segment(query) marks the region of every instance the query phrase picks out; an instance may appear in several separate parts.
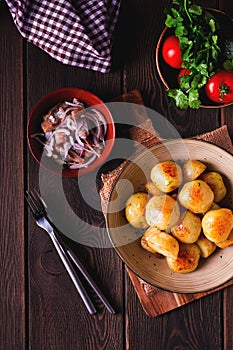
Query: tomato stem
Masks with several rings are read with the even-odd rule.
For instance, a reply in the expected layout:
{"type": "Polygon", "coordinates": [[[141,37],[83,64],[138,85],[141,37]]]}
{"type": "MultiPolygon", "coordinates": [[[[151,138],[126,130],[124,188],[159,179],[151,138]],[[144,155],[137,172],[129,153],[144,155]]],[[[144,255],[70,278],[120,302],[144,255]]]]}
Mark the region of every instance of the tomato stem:
{"type": "Polygon", "coordinates": [[[230,93],[230,89],[229,86],[223,83],[219,86],[220,96],[219,94],[219,99],[222,100],[224,96],[230,93]]]}

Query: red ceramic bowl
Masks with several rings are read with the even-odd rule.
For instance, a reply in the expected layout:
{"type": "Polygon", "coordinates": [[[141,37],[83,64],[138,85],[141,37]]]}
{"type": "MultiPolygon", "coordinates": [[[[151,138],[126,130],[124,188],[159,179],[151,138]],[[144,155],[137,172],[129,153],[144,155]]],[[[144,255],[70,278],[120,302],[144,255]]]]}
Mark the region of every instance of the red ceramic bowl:
{"type": "MultiPolygon", "coordinates": [[[[174,30],[171,28],[165,27],[162,32],[157,43],[155,56],[156,60],[156,65],[159,76],[164,85],[166,89],[178,88],[179,84],[177,78],[180,70],[170,67],[164,60],[162,56],[162,50],[163,44],[167,37],[174,34],[174,30]]],[[[200,91],[200,96],[202,103],[200,107],[203,108],[220,108],[228,106],[233,104],[233,103],[218,104],[213,102],[206,97],[203,87],[200,91]]],[[[233,22],[224,12],[213,9],[207,9],[211,12],[218,16],[222,23],[225,19],[226,32],[227,30],[228,32],[230,27],[232,31],[233,22]]]]}
{"type": "Polygon", "coordinates": [[[63,88],[51,92],[41,98],[30,113],[27,128],[27,135],[28,145],[32,155],[38,163],[50,172],[65,177],[74,177],[86,174],[94,170],[106,161],[113,147],[115,139],[115,125],[111,114],[109,110],[103,102],[103,101],[93,94],[84,90],[76,88],[63,88]],[[105,140],[106,145],[100,157],[93,161],[87,168],[75,169],[63,168],[61,172],[61,166],[56,163],[54,159],[44,156],[42,158],[43,150],[43,146],[34,138],[31,136],[37,133],[43,132],[41,128],[41,123],[43,119],[43,115],[47,113],[52,107],[61,102],[66,101],[71,101],[76,98],[88,106],[95,106],[104,116],[107,123],[107,132],[105,140]]]}

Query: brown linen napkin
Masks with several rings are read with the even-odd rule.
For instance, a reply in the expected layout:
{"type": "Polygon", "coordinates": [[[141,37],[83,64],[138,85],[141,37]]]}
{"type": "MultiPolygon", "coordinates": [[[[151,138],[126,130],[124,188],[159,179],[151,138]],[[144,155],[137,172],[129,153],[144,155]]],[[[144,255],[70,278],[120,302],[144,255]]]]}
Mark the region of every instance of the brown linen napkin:
{"type": "MultiPolygon", "coordinates": [[[[154,317],[186,304],[192,301],[200,298],[222,289],[233,284],[233,279],[224,284],[219,287],[206,292],[190,294],[176,293],[165,291],[146,282],[133,273],[127,266],[126,268],[129,276],[143,308],[148,316],[154,317]]],[[[130,136],[133,140],[137,141],[136,145],[135,153],[139,150],[140,146],[136,146],[140,143],[147,146],[162,140],[154,129],[151,121],[143,111],[140,115],[137,114],[135,122],[139,124],[138,126],[134,126],[129,130],[130,136]]],[[[217,145],[232,153],[233,153],[233,146],[226,125],[225,125],[215,130],[195,137],[217,145]]],[[[106,213],[106,205],[113,183],[124,166],[126,162],[122,162],[116,169],[101,176],[103,184],[103,186],[100,191],[101,201],[103,212],[106,213]]],[[[117,99],[121,101],[142,104],[142,99],[138,91],[133,91],[117,99]]]]}

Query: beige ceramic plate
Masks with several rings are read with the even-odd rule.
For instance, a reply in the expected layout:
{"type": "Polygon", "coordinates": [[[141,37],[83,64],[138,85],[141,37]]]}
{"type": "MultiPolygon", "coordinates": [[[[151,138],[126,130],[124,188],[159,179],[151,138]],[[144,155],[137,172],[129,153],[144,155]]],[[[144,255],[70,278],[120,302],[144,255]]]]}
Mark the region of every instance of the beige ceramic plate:
{"type": "Polygon", "coordinates": [[[181,163],[189,159],[196,159],[202,161],[208,165],[208,169],[218,171],[223,175],[228,191],[227,195],[220,205],[233,208],[232,200],[233,192],[233,156],[219,147],[200,140],[188,139],[190,140],[172,140],[157,144],[148,149],[146,149],[130,161],[120,174],[112,189],[109,200],[107,214],[107,226],[109,235],[112,243],[120,257],[129,267],[133,271],[140,277],[146,281],[158,287],[175,292],[192,293],[205,291],[219,286],[233,277],[233,246],[223,249],[217,249],[214,254],[207,259],[201,259],[198,268],[194,272],[186,274],[173,273],[168,267],[164,258],[159,258],[140,247],[140,238],[142,233],[132,228],[127,222],[124,215],[124,210],[126,201],[132,193],[139,191],[143,191],[145,183],[149,180],[150,169],[158,162],[172,159],[181,163]]]}

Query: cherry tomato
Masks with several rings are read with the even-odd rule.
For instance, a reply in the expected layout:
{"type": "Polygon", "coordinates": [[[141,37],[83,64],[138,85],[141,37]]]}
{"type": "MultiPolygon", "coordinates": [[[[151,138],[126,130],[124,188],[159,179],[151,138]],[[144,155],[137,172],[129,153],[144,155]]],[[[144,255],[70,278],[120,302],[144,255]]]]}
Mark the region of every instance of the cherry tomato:
{"type": "Polygon", "coordinates": [[[165,40],[163,45],[162,48],[162,56],[165,62],[170,66],[178,69],[182,67],[181,51],[179,43],[179,39],[174,35],[170,36],[165,40]]]}
{"type": "Polygon", "coordinates": [[[224,70],[220,70],[212,76],[208,82],[205,86],[205,91],[208,98],[213,101],[219,103],[229,103],[233,102],[233,72],[228,71],[224,70]]]}
{"type": "Polygon", "coordinates": [[[179,85],[180,83],[180,77],[189,75],[191,72],[191,71],[185,68],[181,69],[178,75],[178,78],[177,78],[179,85]]]}

